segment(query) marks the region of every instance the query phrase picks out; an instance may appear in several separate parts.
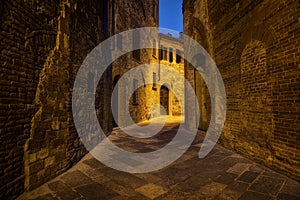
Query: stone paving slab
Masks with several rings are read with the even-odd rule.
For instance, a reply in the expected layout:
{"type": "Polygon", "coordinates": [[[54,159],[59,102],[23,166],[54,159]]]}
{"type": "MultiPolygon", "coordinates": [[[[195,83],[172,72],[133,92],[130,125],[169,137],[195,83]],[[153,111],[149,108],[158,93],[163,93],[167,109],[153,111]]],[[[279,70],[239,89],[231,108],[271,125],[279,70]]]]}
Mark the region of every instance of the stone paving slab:
{"type": "MultiPolygon", "coordinates": [[[[181,199],[248,200],[264,200],[268,199],[287,200],[293,200],[300,199],[300,183],[286,177],[247,159],[218,145],[212,150],[208,156],[203,159],[198,159],[198,152],[203,140],[199,135],[197,139],[183,156],[172,164],[162,169],[148,173],[132,174],[118,171],[110,168],[104,165],[88,154],[76,165],[65,173],[50,181],[33,191],[25,193],[18,198],[20,200],[48,200],[66,200],[71,199],[79,200],[110,199],[114,200],[125,199],[139,200],[148,199],[166,200],[175,199],[181,199]]],[[[118,129],[114,129],[110,137],[114,139],[111,141],[121,147],[126,147],[130,141],[130,149],[134,152],[146,152],[158,149],[167,144],[176,133],[178,124],[174,123],[169,123],[159,134],[150,139],[146,139],[144,143],[142,139],[135,140],[131,137],[127,136],[118,129]]]]}
{"type": "Polygon", "coordinates": [[[154,199],[168,192],[169,191],[165,188],[155,184],[151,183],[149,184],[147,184],[136,189],[136,191],[148,198],[150,199],[154,199]]]}
{"type": "Polygon", "coordinates": [[[77,198],[81,196],[77,193],[77,192],[73,190],[61,181],[59,180],[57,181],[55,181],[48,184],[49,189],[55,192],[58,198],[59,197],[65,200],[72,200],[77,198]]]}
{"type": "Polygon", "coordinates": [[[248,183],[252,183],[257,177],[259,174],[259,173],[251,171],[246,171],[237,179],[240,181],[248,183]]]}

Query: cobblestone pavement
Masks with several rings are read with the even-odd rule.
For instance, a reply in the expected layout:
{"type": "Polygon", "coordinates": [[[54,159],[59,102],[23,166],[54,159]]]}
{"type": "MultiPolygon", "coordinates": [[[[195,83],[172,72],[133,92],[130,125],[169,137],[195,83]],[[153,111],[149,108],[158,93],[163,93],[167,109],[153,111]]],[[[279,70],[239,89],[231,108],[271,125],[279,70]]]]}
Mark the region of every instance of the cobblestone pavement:
{"type": "MultiPolygon", "coordinates": [[[[125,199],[134,199],[138,200],[149,199],[167,200],[174,199],[212,199],[221,200],[225,199],[258,200],[276,199],[285,200],[293,200],[300,199],[300,183],[297,182],[264,167],[218,145],[212,150],[208,156],[203,159],[198,159],[198,152],[202,141],[201,133],[199,133],[192,145],[182,157],[169,166],[160,170],[149,173],[139,174],[131,174],[115,170],[107,167],[88,154],[75,166],[66,172],[54,179],[29,193],[25,193],[18,198],[19,200],[27,199],[46,200],[51,199],[74,200],[89,199],[87,200],[104,199],[110,199],[114,200],[125,199]]],[[[178,125],[175,120],[169,120],[162,131],[158,134],[150,139],[135,139],[124,134],[119,129],[115,129],[110,136],[110,140],[117,145],[131,152],[149,152],[160,148],[169,142],[176,133],[178,125]]]]}

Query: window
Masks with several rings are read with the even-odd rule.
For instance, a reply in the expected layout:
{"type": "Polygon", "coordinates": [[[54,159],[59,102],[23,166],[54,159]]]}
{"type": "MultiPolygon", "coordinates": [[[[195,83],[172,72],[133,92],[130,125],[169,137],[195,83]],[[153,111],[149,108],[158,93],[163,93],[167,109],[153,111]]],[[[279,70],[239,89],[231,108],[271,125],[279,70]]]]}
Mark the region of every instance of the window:
{"type": "Polygon", "coordinates": [[[180,50],[177,49],[176,52],[176,63],[180,63],[181,61],[181,54],[180,50]]]}
{"type": "Polygon", "coordinates": [[[155,90],[156,90],[156,85],[157,81],[156,77],[157,77],[155,72],[153,72],[153,84],[152,89],[155,90]]]}
{"type": "Polygon", "coordinates": [[[155,58],[156,56],[156,40],[153,40],[153,50],[152,54],[155,58]]]}
{"type": "Polygon", "coordinates": [[[159,53],[159,60],[162,60],[163,58],[163,48],[164,47],[160,46],[159,53]]]}
{"type": "Polygon", "coordinates": [[[173,49],[171,48],[169,48],[169,62],[171,62],[172,64],[173,60],[173,49]]]}
{"type": "Polygon", "coordinates": [[[117,37],[117,47],[122,50],[122,46],[123,40],[122,39],[122,35],[118,34],[117,37]]]}
{"type": "Polygon", "coordinates": [[[133,79],[133,88],[137,88],[133,93],[132,99],[133,97],[132,101],[133,106],[134,105],[138,105],[139,92],[138,91],[138,80],[137,79],[133,79]]]}
{"type": "Polygon", "coordinates": [[[140,61],[140,48],[139,50],[140,46],[140,36],[138,31],[136,32],[134,32],[133,35],[133,48],[135,49],[137,49],[133,51],[133,58],[138,59],[136,60],[140,61]]]}

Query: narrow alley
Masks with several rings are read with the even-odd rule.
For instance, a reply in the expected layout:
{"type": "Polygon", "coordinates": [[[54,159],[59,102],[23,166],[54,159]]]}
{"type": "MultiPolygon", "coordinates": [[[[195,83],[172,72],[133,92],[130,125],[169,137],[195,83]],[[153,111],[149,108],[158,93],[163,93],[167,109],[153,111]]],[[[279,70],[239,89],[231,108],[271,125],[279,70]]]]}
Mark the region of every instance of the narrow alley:
{"type": "Polygon", "coordinates": [[[179,199],[212,200],[300,200],[300,7],[300,0],[96,0],[1,0],[0,9],[0,200],[42,200],[153,199],[175,200],[179,199]]]}
{"type": "MultiPolygon", "coordinates": [[[[251,200],[271,200],[275,199],[288,200],[296,200],[300,198],[300,184],[286,176],[282,175],[226,149],[219,145],[216,145],[213,150],[205,159],[198,159],[198,152],[203,140],[203,132],[199,132],[193,143],[186,153],[178,160],[171,165],[160,170],[149,173],[131,174],[112,169],[104,165],[88,154],[77,164],[69,170],[51,181],[32,191],[21,195],[17,200],[54,200],[58,199],[65,200],[81,200],[110,199],[114,200],[129,199],[143,200],[150,199],[164,200],[177,199],[193,199],[197,200],[201,199],[232,200],[230,199],[251,200]]],[[[181,118],[175,117],[168,117],[164,128],[156,135],[149,139],[139,139],[126,135],[117,127],[108,138],[116,145],[130,152],[144,152],[155,151],[168,143],[176,134],[181,118]]],[[[143,126],[148,122],[139,124],[143,126]]]]}

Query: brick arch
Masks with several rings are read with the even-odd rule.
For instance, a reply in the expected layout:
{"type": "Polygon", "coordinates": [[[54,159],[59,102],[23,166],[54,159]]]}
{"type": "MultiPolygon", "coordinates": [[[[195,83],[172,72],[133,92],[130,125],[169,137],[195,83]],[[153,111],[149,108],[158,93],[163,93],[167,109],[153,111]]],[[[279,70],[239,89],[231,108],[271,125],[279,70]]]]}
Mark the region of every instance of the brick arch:
{"type": "Polygon", "coordinates": [[[268,82],[267,63],[267,49],[265,43],[257,40],[253,40],[247,44],[241,54],[240,61],[240,74],[241,84],[239,93],[240,97],[239,103],[240,117],[241,121],[240,126],[239,145],[238,150],[243,152],[244,151],[251,155],[258,157],[267,157],[265,153],[273,149],[267,146],[273,131],[273,119],[272,110],[270,104],[270,96],[269,92],[270,90],[268,82]]]}
{"type": "Polygon", "coordinates": [[[250,42],[255,40],[260,41],[262,41],[266,47],[266,50],[275,40],[275,35],[273,30],[272,32],[272,29],[264,24],[254,25],[253,24],[247,25],[242,24],[238,29],[240,30],[241,34],[241,38],[235,45],[235,55],[237,58],[241,58],[243,51],[250,42]]]}

